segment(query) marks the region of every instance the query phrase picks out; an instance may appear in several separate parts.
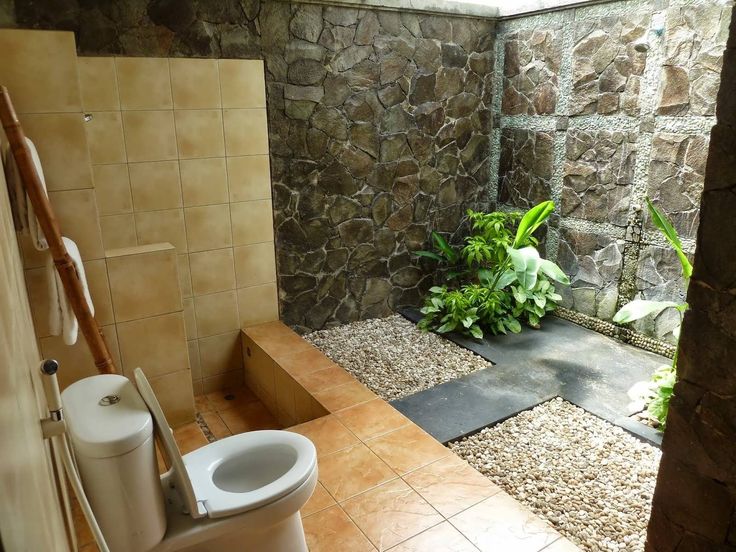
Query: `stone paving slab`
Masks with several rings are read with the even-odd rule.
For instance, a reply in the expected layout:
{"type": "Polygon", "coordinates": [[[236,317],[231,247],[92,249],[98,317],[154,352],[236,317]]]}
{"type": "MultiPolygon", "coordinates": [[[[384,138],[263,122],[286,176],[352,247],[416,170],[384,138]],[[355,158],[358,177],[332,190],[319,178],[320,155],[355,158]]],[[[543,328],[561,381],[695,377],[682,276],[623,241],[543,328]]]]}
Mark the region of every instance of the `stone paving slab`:
{"type": "MultiPolygon", "coordinates": [[[[457,335],[447,336],[454,342],[493,362],[494,366],[402,399],[391,404],[443,443],[447,442],[494,424],[555,396],[559,396],[653,444],[661,444],[661,433],[628,417],[628,390],[635,382],[647,379],[658,366],[669,363],[669,359],[620,342],[562,319],[553,316],[545,319],[541,330],[524,329],[522,333],[503,336],[489,336],[482,340],[476,340],[457,335]]],[[[403,309],[400,313],[414,322],[422,316],[414,309],[403,309]]]]}

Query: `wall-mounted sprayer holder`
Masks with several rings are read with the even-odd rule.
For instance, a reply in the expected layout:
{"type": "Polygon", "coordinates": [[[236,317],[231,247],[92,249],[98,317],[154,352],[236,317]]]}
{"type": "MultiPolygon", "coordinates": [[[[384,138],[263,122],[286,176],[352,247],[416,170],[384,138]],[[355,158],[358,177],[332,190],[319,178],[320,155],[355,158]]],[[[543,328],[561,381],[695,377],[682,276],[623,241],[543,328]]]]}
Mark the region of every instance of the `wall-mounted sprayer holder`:
{"type": "MultiPolygon", "coordinates": [[[[82,510],[98,545],[100,552],[110,552],[95,518],[86,496],[70,449],[66,432],[66,424],[63,417],[63,410],[60,391],[56,374],[59,368],[59,364],[56,360],[48,359],[41,362],[40,370],[42,375],[41,380],[49,411],[49,416],[40,421],[43,437],[51,441],[53,457],[56,463],[61,462],[82,510]]],[[[66,486],[62,480],[60,487],[62,492],[66,494],[66,486]]],[[[74,528],[71,527],[70,534],[74,542],[74,528]]],[[[57,469],[57,473],[62,473],[61,469],[57,469]]]]}

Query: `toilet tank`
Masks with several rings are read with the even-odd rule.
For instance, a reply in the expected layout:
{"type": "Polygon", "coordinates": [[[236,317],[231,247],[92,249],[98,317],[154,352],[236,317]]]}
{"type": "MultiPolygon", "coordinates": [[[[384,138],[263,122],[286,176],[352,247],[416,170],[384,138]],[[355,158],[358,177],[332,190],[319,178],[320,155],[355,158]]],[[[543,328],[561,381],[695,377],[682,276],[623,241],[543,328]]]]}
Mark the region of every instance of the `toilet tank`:
{"type": "Polygon", "coordinates": [[[121,375],[97,375],[79,381],[69,386],[62,394],[64,413],[84,490],[111,552],[145,552],[160,542],[166,530],[164,499],[158,471],[153,434],[153,420],[144,402],[131,382],[121,375]]]}

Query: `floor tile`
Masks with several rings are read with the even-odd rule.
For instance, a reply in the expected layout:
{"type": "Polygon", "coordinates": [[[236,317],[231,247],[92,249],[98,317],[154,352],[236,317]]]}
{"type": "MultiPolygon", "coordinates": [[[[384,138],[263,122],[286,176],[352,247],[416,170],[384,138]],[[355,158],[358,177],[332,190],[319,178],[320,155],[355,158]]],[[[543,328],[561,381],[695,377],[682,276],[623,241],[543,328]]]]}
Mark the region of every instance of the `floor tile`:
{"type": "Polygon", "coordinates": [[[429,528],[442,522],[443,518],[420,496],[403,481],[398,479],[361,494],[343,503],[343,508],[379,550],[384,550],[416,535],[429,528]]]}
{"type": "Polygon", "coordinates": [[[317,483],[314,493],[300,511],[302,518],[325,509],[336,504],[336,502],[333,498],[320,483],[317,483]]]}
{"type": "Polygon", "coordinates": [[[500,492],[451,518],[450,522],[476,546],[483,552],[496,552],[503,550],[518,552],[538,552],[561,537],[552,527],[540,519],[504,492],[500,492]]]}
{"type": "Polygon", "coordinates": [[[174,434],[175,440],[182,454],[186,454],[208,444],[208,441],[199,426],[196,422],[190,423],[175,429],[174,434]]]}
{"type": "Polygon", "coordinates": [[[216,439],[221,439],[232,435],[232,433],[217,412],[203,412],[205,413],[200,413],[205,422],[216,439]]]}
{"type": "Polygon", "coordinates": [[[310,346],[310,348],[305,348],[301,347],[298,351],[288,354],[282,355],[279,358],[278,363],[285,371],[294,376],[300,376],[337,365],[319,350],[310,346]]]}
{"type": "Polygon", "coordinates": [[[334,498],[338,501],[342,501],[368,490],[397,477],[395,473],[381,460],[363,444],[357,445],[319,458],[319,480],[334,498]]]}
{"type": "Polygon", "coordinates": [[[315,445],[319,456],[326,455],[359,443],[359,439],[352,433],[334,416],[324,416],[324,417],[291,427],[289,430],[303,435],[310,439],[315,445]]]}
{"type": "Polygon", "coordinates": [[[340,507],[336,505],[304,518],[303,522],[306,539],[310,552],[369,552],[375,549],[366,537],[340,507]]]}
{"type": "Polygon", "coordinates": [[[195,401],[195,411],[200,413],[209,412],[214,410],[211,404],[206,395],[198,395],[194,397],[195,401]]]}
{"type": "Polygon", "coordinates": [[[474,546],[458,531],[448,522],[445,521],[390,549],[391,552],[425,552],[433,550],[447,552],[478,552],[478,549],[474,546]]]}
{"type": "Polygon", "coordinates": [[[229,430],[234,434],[257,430],[270,429],[281,429],[277,421],[261,402],[255,401],[244,405],[240,407],[224,410],[219,413],[221,418],[229,430]]]}
{"type": "Polygon", "coordinates": [[[401,475],[431,463],[452,453],[449,449],[442,445],[416,425],[412,424],[365,442],[371,449],[395,471],[401,475]]]}
{"type": "Polygon", "coordinates": [[[328,411],[333,412],[354,406],[377,398],[375,394],[358,381],[353,381],[322,391],[315,392],[313,395],[328,411]]]}
{"type": "Polygon", "coordinates": [[[243,386],[236,389],[225,389],[209,393],[206,396],[212,408],[216,411],[220,411],[243,406],[254,401],[258,400],[254,393],[248,387],[243,386]]]}
{"type": "Polygon", "coordinates": [[[311,393],[325,390],[354,381],[353,376],[338,365],[332,364],[331,366],[309,373],[295,376],[298,382],[305,390],[311,393]]]}
{"type": "Polygon", "coordinates": [[[381,399],[376,399],[335,413],[345,425],[363,441],[389,432],[412,422],[381,399]]]}
{"type": "Polygon", "coordinates": [[[501,489],[484,476],[478,472],[463,460],[452,454],[452,455],[405,475],[404,480],[418,492],[436,509],[443,515],[448,518],[464,510],[501,491],[501,489]]]}

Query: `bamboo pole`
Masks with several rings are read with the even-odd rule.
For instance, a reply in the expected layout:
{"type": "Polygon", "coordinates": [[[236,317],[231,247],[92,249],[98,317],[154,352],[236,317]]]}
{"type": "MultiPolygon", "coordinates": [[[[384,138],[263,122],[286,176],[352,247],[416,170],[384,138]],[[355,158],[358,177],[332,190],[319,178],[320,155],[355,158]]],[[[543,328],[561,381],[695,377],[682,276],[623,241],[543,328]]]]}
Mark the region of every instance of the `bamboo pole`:
{"type": "Polygon", "coordinates": [[[6,86],[0,86],[0,117],[25,189],[28,195],[36,217],[48,243],[55,267],[60,277],[65,292],[92,355],[99,373],[115,373],[116,370],[103,335],[86,301],[82,285],[73,262],[64,245],[59,224],[43,187],[25,139],[25,135],[16,114],[6,86]]]}

